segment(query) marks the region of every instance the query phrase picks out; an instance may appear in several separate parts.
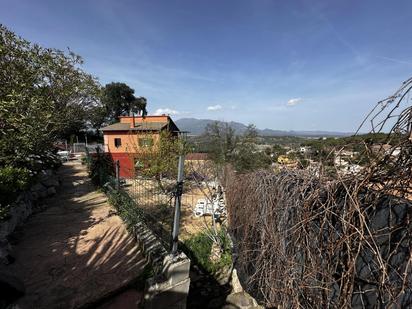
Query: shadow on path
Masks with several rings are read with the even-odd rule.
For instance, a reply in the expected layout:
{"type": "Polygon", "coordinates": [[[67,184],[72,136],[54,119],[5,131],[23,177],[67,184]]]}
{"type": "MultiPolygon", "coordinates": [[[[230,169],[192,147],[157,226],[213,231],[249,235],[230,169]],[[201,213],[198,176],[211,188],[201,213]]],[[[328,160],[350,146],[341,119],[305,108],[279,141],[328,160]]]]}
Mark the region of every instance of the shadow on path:
{"type": "Polygon", "coordinates": [[[127,286],[141,274],[145,265],[144,257],[132,237],[128,235],[125,226],[114,210],[107,202],[106,196],[94,188],[90,182],[85,167],[76,162],[69,162],[59,169],[59,173],[62,183],[56,196],[43,201],[47,206],[46,210],[31,216],[19,234],[13,250],[17,261],[8,267],[25,283],[26,293],[18,302],[19,308],[77,308],[89,305],[127,286]]]}

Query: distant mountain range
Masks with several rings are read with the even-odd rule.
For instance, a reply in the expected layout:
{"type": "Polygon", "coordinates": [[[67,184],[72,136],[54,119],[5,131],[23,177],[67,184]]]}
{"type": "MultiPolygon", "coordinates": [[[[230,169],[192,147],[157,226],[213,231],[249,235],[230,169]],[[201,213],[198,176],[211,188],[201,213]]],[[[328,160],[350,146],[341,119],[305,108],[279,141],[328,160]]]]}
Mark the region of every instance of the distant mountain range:
{"type": "MultiPolygon", "coordinates": [[[[321,131],[290,131],[267,129],[262,130],[258,129],[258,134],[261,136],[287,136],[310,137],[336,137],[349,136],[354,133],[341,132],[321,131]]],[[[216,122],[215,120],[207,119],[185,118],[174,121],[180,130],[189,132],[189,134],[194,135],[201,135],[204,131],[207,125],[216,122]]],[[[227,122],[217,121],[220,123],[227,123],[234,129],[236,134],[241,134],[245,131],[247,127],[245,124],[237,122],[227,122]]]]}

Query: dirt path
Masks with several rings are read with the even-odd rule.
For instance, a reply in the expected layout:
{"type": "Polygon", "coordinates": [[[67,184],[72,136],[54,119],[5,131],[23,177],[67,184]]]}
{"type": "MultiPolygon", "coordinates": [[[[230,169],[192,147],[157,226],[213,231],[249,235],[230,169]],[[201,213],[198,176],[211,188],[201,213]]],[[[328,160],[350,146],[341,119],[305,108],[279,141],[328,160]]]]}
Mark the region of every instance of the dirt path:
{"type": "Polygon", "coordinates": [[[120,289],[138,277],[144,266],[144,259],[133,239],[129,236],[121,219],[114,213],[113,209],[107,202],[106,196],[91,185],[84,166],[76,162],[71,162],[64,165],[59,171],[63,183],[56,196],[45,200],[48,208],[44,211],[33,215],[24,226],[22,232],[14,249],[16,260],[10,267],[23,281],[26,287],[26,294],[18,303],[21,309],[32,308],[78,308],[95,302],[103,297],[120,289]]]}

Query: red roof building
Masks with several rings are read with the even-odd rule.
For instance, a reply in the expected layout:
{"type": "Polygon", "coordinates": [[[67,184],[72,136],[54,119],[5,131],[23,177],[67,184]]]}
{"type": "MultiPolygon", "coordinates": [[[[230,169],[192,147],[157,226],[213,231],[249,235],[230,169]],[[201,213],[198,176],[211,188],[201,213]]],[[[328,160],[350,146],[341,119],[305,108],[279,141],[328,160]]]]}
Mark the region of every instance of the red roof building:
{"type": "Polygon", "coordinates": [[[134,162],[136,155],[140,153],[145,149],[154,147],[158,144],[160,137],[160,133],[166,131],[173,135],[177,136],[180,131],[176,125],[170,117],[165,114],[160,116],[124,116],[119,118],[119,122],[102,128],[104,138],[105,152],[109,153],[112,159],[120,162],[120,176],[127,178],[133,177],[135,174],[134,162]]]}

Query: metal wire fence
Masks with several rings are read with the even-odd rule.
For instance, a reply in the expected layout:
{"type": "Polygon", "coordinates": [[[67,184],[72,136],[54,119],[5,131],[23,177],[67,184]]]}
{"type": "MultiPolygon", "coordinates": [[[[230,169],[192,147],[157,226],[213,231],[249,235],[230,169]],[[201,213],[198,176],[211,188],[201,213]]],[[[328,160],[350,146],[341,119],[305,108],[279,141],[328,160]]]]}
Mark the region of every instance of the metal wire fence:
{"type": "MultiPolygon", "coordinates": [[[[85,161],[91,170],[95,169],[91,176],[95,183],[102,186],[107,183],[124,193],[134,202],[136,208],[140,210],[153,231],[163,242],[168,249],[172,241],[172,233],[175,208],[175,197],[177,186],[177,179],[175,174],[162,166],[153,173],[149,173],[138,166],[128,167],[127,173],[128,177],[119,178],[117,185],[116,183],[115,162],[109,160],[110,156],[106,153],[99,151],[92,153],[86,148],[86,157],[85,161]],[[105,165],[111,165],[108,169],[102,167],[98,164],[92,162],[98,159],[106,161],[105,165]]],[[[226,213],[224,205],[223,191],[216,180],[216,174],[208,160],[186,160],[184,167],[184,184],[182,189],[180,219],[180,239],[185,239],[211,228],[216,224],[220,224],[226,219],[226,213]]],[[[136,162],[153,162],[150,157],[144,158],[142,154],[139,158],[134,158],[136,162]]],[[[179,164],[177,158],[172,160],[168,159],[171,166],[179,164]]]]}
{"type": "Polygon", "coordinates": [[[125,184],[121,187],[130,197],[143,212],[147,221],[155,234],[163,241],[167,248],[170,246],[172,239],[171,237],[173,220],[173,213],[174,207],[173,205],[176,180],[172,179],[157,180],[151,177],[137,176],[126,180],[125,179],[125,184]],[[167,184],[167,189],[163,186],[167,184]]]}

